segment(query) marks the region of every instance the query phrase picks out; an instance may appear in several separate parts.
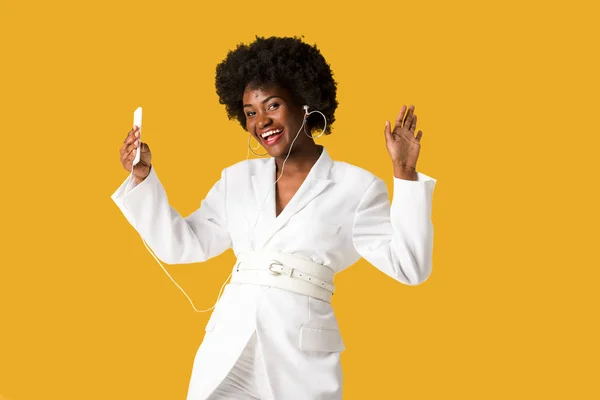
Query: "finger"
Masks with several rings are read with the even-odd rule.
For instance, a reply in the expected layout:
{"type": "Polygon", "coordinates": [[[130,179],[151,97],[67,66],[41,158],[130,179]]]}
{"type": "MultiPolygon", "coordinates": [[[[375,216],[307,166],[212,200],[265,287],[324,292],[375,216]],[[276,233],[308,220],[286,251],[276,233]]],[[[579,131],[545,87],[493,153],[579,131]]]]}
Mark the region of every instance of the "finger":
{"type": "Polygon", "coordinates": [[[422,131],[418,131],[417,135],[416,136],[416,140],[419,141],[421,140],[422,135],[422,131]]]}
{"type": "Polygon", "coordinates": [[[123,154],[123,156],[121,158],[121,162],[125,169],[131,171],[131,162],[129,159],[129,154],[123,154]]]}
{"type": "Polygon", "coordinates": [[[393,136],[391,132],[390,125],[389,121],[386,121],[386,124],[384,130],[384,134],[387,142],[389,142],[393,141],[393,136]]]}
{"type": "Polygon", "coordinates": [[[404,114],[406,110],[406,106],[404,105],[403,105],[397,117],[395,124],[394,130],[399,127],[402,127],[402,122],[404,118],[404,114]]]}
{"type": "Polygon", "coordinates": [[[130,142],[134,140],[139,137],[139,129],[136,125],[134,128],[135,129],[130,130],[124,142],[130,142]]]}
{"type": "Polygon", "coordinates": [[[415,128],[416,130],[417,116],[415,115],[413,115],[413,118],[410,127],[410,132],[411,130],[414,134],[415,128]]]}
{"type": "Polygon", "coordinates": [[[136,151],[137,147],[133,145],[131,145],[122,153],[121,160],[123,162],[127,162],[127,159],[128,161],[131,156],[131,158],[135,156],[136,151]]]}
{"type": "Polygon", "coordinates": [[[139,141],[134,142],[130,147],[130,150],[128,150],[132,153],[135,153],[136,152],[138,147],[139,147],[139,141]]]}
{"type": "Polygon", "coordinates": [[[129,145],[126,150],[127,153],[129,153],[134,150],[138,148],[136,147],[139,147],[139,139],[129,145]]]}
{"type": "Polygon", "coordinates": [[[124,141],[123,140],[123,145],[122,145],[120,150],[121,152],[125,151],[127,147],[130,143],[133,136],[133,130],[132,130],[130,131],[129,131],[124,141]]]}
{"type": "Polygon", "coordinates": [[[125,169],[131,170],[131,163],[132,157],[131,159],[130,154],[126,154],[121,158],[121,162],[125,169]]]}
{"type": "Polygon", "coordinates": [[[134,125],[134,126],[128,133],[124,142],[126,141],[140,129],[138,127],[134,125]]]}
{"type": "Polygon", "coordinates": [[[414,110],[414,106],[412,105],[410,105],[406,114],[406,117],[404,121],[403,127],[410,128],[412,122],[414,110]]]}
{"type": "Polygon", "coordinates": [[[128,134],[121,147],[120,150],[121,153],[126,152],[128,152],[128,148],[139,136],[139,132],[134,129],[132,129],[128,134]]]}
{"type": "Polygon", "coordinates": [[[135,131],[130,135],[129,136],[127,140],[130,142],[134,141],[139,138],[140,134],[140,132],[136,127],[135,131]]]}
{"type": "Polygon", "coordinates": [[[123,154],[128,154],[131,150],[132,143],[126,142],[121,146],[120,151],[120,152],[123,156],[123,154]]]}

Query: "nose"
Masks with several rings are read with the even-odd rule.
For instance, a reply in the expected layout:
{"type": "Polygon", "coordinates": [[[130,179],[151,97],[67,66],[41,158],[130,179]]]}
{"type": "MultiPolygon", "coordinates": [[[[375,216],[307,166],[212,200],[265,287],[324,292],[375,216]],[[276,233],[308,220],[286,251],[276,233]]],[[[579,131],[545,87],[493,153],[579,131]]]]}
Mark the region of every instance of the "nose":
{"type": "Polygon", "coordinates": [[[258,128],[261,130],[268,126],[272,123],[272,119],[265,113],[262,113],[258,115],[258,119],[257,124],[258,128]]]}

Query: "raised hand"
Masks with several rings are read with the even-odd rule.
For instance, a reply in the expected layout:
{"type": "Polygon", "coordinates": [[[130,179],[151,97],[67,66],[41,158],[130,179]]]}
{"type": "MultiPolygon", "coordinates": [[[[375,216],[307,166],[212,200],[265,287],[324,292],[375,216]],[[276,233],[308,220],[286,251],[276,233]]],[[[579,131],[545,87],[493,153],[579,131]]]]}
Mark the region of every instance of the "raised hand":
{"type": "Polygon", "coordinates": [[[412,180],[417,180],[416,166],[420,151],[420,141],[423,133],[419,130],[415,137],[417,117],[414,113],[414,105],[408,106],[408,112],[406,106],[402,106],[395,123],[393,131],[391,130],[389,121],[386,121],[386,125],[384,130],[386,141],[386,146],[394,167],[394,177],[403,179],[412,180]]]}

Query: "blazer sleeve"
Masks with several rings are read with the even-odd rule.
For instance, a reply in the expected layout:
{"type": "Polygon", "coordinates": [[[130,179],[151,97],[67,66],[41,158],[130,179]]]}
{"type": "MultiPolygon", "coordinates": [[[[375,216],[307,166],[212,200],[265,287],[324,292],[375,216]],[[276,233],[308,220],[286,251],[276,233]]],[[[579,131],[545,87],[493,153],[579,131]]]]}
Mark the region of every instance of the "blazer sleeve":
{"type": "Polygon", "coordinates": [[[153,165],[149,174],[144,181],[136,185],[131,174],[122,184],[111,197],[129,222],[137,231],[159,259],[168,264],[180,264],[202,262],[220,254],[231,247],[232,243],[227,226],[226,203],[226,170],[223,170],[221,177],[210,190],[198,209],[188,216],[184,218],[170,205],[165,191],[156,173],[153,165]]]}
{"type": "Polygon", "coordinates": [[[353,227],[353,243],[356,250],[364,259],[389,276],[407,285],[416,285],[422,283],[430,276],[432,268],[433,226],[431,219],[432,199],[436,180],[422,173],[417,173],[417,181],[412,181],[394,178],[393,198],[390,206],[387,188],[384,182],[378,177],[372,182],[363,196],[356,211],[353,227]]]}

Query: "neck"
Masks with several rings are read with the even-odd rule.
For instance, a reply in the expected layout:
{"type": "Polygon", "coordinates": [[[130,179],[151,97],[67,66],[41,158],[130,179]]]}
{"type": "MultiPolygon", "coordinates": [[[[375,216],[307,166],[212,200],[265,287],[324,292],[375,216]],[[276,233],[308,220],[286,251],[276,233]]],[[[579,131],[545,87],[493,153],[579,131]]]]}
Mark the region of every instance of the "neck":
{"type": "Polygon", "coordinates": [[[316,145],[313,141],[312,146],[307,146],[306,148],[293,151],[286,160],[286,156],[280,157],[275,157],[276,169],[280,171],[285,160],[285,167],[284,170],[285,174],[290,173],[295,173],[308,172],[320,157],[324,146],[316,145]]]}

